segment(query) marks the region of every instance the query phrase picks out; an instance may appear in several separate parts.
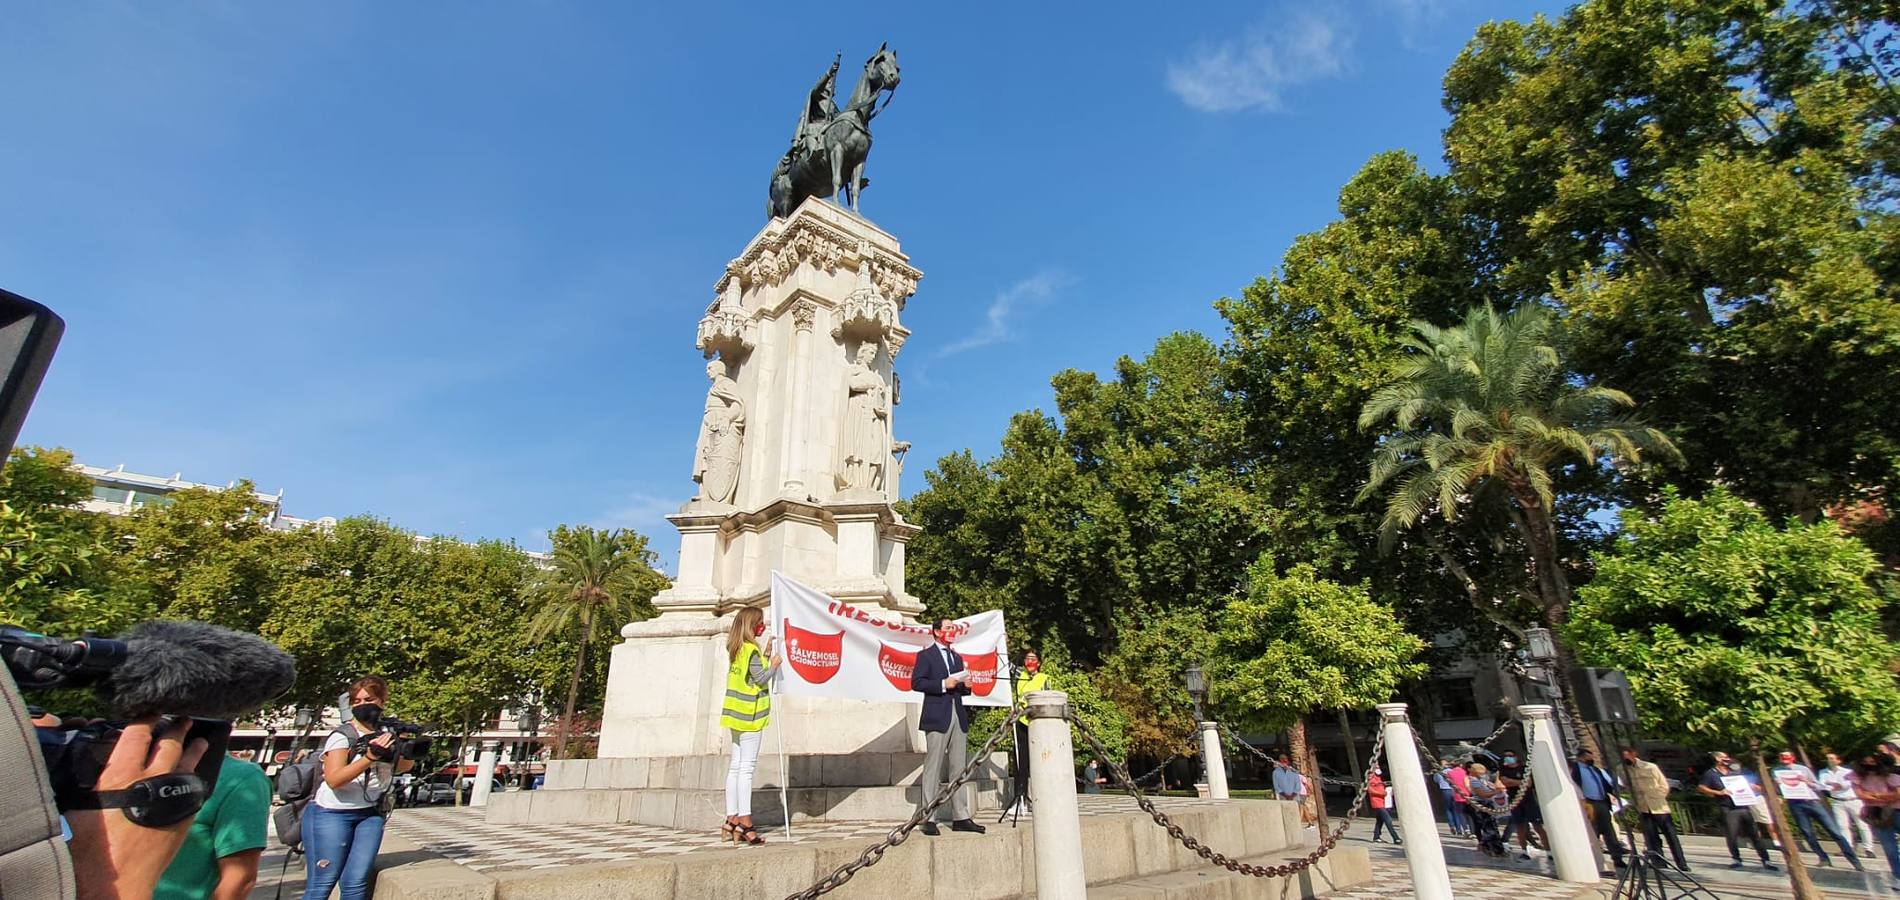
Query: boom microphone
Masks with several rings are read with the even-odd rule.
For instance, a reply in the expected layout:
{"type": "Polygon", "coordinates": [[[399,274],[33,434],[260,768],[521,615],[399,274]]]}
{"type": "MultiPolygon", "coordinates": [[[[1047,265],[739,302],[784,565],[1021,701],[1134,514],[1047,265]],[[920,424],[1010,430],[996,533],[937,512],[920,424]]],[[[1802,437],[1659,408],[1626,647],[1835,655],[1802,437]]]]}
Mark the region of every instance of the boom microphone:
{"type": "Polygon", "coordinates": [[[254,711],[287,691],[295,680],[295,663],[287,653],[260,637],[204,623],[184,621],[155,621],[140,624],[122,638],[127,648],[124,661],[106,675],[98,686],[99,695],[128,718],[165,714],[215,719],[235,719],[254,711]]]}

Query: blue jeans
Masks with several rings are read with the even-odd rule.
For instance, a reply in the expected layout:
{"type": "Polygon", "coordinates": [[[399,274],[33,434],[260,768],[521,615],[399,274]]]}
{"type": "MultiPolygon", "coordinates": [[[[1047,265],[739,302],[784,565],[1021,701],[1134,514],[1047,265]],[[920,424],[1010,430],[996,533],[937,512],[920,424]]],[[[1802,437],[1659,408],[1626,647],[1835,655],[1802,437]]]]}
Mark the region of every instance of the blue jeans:
{"type": "Polygon", "coordinates": [[[1891,827],[1884,828],[1875,826],[1873,830],[1877,841],[1881,845],[1884,854],[1889,864],[1892,877],[1900,880],[1900,840],[1896,840],[1896,830],[1891,827]]]}
{"type": "Polygon", "coordinates": [[[367,900],[369,881],[384,832],[385,820],[374,808],[354,809],[330,809],[312,802],[304,809],[302,823],[306,856],[306,886],[302,900],[327,900],[333,888],[340,886],[341,900],[367,900]]]}
{"type": "Polygon", "coordinates": [[[1828,855],[1822,848],[1815,834],[1814,826],[1818,825],[1837,845],[1844,857],[1858,868],[1858,860],[1853,853],[1852,845],[1836,826],[1828,812],[1821,805],[1819,800],[1794,799],[1786,801],[1792,817],[1809,847],[1823,860],[1828,859],[1828,855]]]}
{"type": "Polygon", "coordinates": [[[1448,789],[1441,789],[1440,794],[1446,814],[1448,826],[1453,834],[1461,834],[1470,830],[1465,820],[1466,818],[1462,803],[1457,801],[1455,793],[1448,789]]]}

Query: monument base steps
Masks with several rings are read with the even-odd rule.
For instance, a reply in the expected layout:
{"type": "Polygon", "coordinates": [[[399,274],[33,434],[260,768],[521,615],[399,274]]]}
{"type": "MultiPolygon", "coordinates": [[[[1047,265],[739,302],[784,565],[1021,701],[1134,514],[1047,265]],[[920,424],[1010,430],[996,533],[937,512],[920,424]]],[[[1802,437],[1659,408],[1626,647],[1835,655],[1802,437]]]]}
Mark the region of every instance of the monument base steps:
{"type": "MultiPolygon", "coordinates": [[[[627,823],[659,826],[691,831],[712,830],[725,818],[725,790],[662,788],[618,789],[542,790],[491,795],[485,818],[490,824],[546,824],[627,823]]],[[[752,797],[753,821],[762,831],[784,825],[783,809],[788,808],[794,825],[807,822],[868,821],[900,821],[908,818],[916,807],[920,789],[913,786],[787,788],[782,809],[779,790],[755,790],[752,797]]],[[[969,785],[976,812],[1001,808],[1004,790],[1002,782],[985,780],[969,785]]]]}
{"type": "MultiPolygon", "coordinates": [[[[871,842],[862,839],[790,845],[769,840],[764,846],[727,848],[621,862],[481,873],[435,860],[396,865],[379,873],[375,900],[593,900],[604,897],[651,900],[739,900],[784,896],[807,886],[839,866],[857,859],[871,842]]],[[[1315,866],[1289,879],[1256,879],[1204,865],[1196,854],[1176,854],[1177,845],[1144,813],[1116,813],[1081,817],[1090,898],[1165,898],[1169,900],[1278,900],[1282,897],[1314,898],[1371,881],[1370,857],[1364,847],[1337,847],[1315,866]]],[[[1036,896],[1034,830],[1026,823],[1021,827],[990,825],[986,835],[946,832],[935,838],[916,833],[826,897],[838,900],[887,900],[892,897],[970,900],[1011,900],[1036,896]]],[[[1243,800],[1212,806],[1168,810],[1172,818],[1216,848],[1258,864],[1282,864],[1304,855],[1296,805],[1279,801],[1243,800]]]]}
{"type": "MultiPolygon", "coordinates": [[[[486,809],[487,821],[498,824],[634,823],[693,830],[715,827],[725,816],[724,789],[730,758],[721,754],[669,757],[551,761],[542,790],[493,794],[486,809]]],[[[918,801],[915,784],[924,763],[923,753],[809,754],[780,758],[774,754],[762,755],[755,770],[753,799],[754,823],[762,827],[783,825],[779,788],[784,783],[793,824],[810,821],[900,821],[909,818],[918,801]]],[[[1000,809],[1007,789],[1007,754],[993,754],[971,786],[973,810],[1000,809]]]]}

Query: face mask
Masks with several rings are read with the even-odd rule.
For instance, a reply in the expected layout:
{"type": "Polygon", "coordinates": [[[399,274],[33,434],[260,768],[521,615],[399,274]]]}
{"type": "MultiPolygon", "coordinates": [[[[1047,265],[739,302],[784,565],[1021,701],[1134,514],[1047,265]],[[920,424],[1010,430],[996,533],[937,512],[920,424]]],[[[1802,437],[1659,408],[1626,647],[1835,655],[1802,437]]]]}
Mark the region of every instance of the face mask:
{"type": "Polygon", "coordinates": [[[1033,674],[1039,670],[1039,661],[1035,660],[1030,660],[1025,663],[1025,669],[1033,674]]]}
{"type": "Polygon", "coordinates": [[[1513,756],[1507,756],[1503,758],[1503,764],[1507,765],[1511,765],[1516,763],[1516,758],[1513,756]]]}
{"type": "Polygon", "coordinates": [[[353,718],[365,724],[373,727],[379,724],[384,708],[379,704],[371,702],[359,704],[352,707],[351,712],[353,718]]]}
{"type": "Polygon", "coordinates": [[[766,627],[764,624],[755,625],[754,636],[757,637],[763,636],[766,632],[766,627]]]}

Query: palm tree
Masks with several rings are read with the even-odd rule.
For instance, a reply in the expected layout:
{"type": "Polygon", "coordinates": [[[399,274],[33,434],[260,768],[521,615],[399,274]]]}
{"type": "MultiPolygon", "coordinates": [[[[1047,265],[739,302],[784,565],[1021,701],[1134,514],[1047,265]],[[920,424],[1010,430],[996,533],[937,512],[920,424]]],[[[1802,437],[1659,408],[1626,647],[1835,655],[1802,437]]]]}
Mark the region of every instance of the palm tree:
{"type": "MultiPolygon", "coordinates": [[[[1461,325],[1444,329],[1416,320],[1402,346],[1411,351],[1398,365],[1393,382],[1375,392],[1358,418],[1361,429],[1391,422],[1374,455],[1362,501],[1393,483],[1382,525],[1382,540],[1388,545],[1400,530],[1412,527],[1434,507],[1449,520],[1463,504],[1502,501],[1531,552],[1537,597],[1544,617],[1556,632],[1567,618],[1572,592],[1560,562],[1553,513],[1553,472],[1571,462],[1587,467],[1639,461],[1645,451],[1672,458],[1679,454],[1665,434],[1628,416],[1634,401],[1624,392],[1570,378],[1562,363],[1555,316],[1544,307],[1529,305],[1503,315],[1489,306],[1472,308],[1461,325]]],[[[1558,664],[1566,672],[1570,666],[1568,650],[1560,641],[1558,664]]]]}
{"type": "Polygon", "coordinates": [[[646,549],[646,538],[632,531],[560,526],[551,533],[554,548],[552,564],[537,583],[530,598],[537,608],[529,624],[529,637],[534,640],[571,633],[578,627],[580,641],[564,707],[563,722],[568,723],[556,736],[554,758],[563,758],[574,718],[574,709],[590,641],[603,627],[617,631],[623,624],[652,615],[650,599],[667,581],[650,566],[656,555],[646,549]]]}

